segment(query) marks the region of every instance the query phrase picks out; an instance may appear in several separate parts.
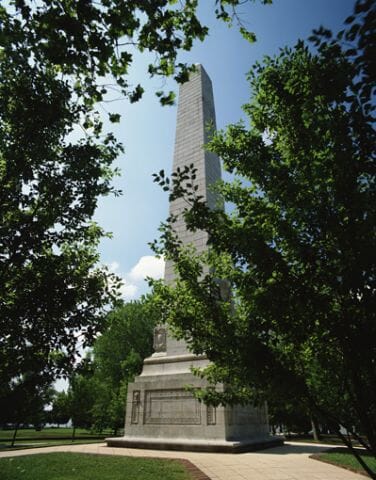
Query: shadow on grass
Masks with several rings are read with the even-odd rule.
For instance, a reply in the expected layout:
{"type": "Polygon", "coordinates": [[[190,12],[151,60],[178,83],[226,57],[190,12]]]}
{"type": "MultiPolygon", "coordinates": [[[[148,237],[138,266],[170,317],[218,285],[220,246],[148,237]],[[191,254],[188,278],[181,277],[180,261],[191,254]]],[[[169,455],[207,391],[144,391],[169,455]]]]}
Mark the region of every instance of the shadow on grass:
{"type": "MultiPolygon", "coordinates": [[[[332,449],[326,450],[320,453],[311,455],[310,458],[339,467],[349,470],[355,473],[361,474],[368,477],[368,475],[358,461],[346,447],[338,447],[332,449]]],[[[372,472],[376,473],[376,460],[375,456],[363,449],[356,448],[357,451],[372,472]]]]}

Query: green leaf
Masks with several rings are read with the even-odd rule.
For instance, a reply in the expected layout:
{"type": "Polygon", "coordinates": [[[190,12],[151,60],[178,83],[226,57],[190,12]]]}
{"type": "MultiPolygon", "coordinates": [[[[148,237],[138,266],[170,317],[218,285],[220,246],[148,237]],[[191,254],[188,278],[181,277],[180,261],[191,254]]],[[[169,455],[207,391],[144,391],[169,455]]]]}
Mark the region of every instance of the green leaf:
{"type": "Polygon", "coordinates": [[[251,32],[247,30],[243,27],[240,27],[240,32],[245,39],[250,43],[254,43],[256,40],[256,36],[254,32],[251,32]]]}
{"type": "Polygon", "coordinates": [[[120,114],[110,113],[108,114],[110,122],[115,123],[119,123],[121,118],[121,115],[120,114]]]}

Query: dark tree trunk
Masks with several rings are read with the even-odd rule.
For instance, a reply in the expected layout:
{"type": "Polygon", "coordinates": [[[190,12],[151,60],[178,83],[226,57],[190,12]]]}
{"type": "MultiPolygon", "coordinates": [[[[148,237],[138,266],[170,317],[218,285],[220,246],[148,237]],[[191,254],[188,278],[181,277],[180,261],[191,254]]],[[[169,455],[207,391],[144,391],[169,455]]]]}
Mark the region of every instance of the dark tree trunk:
{"type": "Polygon", "coordinates": [[[316,418],[315,419],[312,415],[311,417],[311,422],[313,437],[314,440],[318,442],[321,439],[319,430],[316,418]]]}
{"type": "Polygon", "coordinates": [[[12,438],[11,447],[15,447],[14,446],[16,440],[16,436],[18,431],[19,425],[19,423],[16,423],[15,426],[14,433],[12,438]]]}
{"type": "Polygon", "coordinates": [[[351,440],[348,440],[345,435],[344,435],[339,431],[341,430],[337,430],[337,434],[338,436],[349,449],[350,451],[355,457],[364,470],[365,470],[371,479],[376,480],[376,472],[372,471],[367,465],[361,457],[358,452],[353,446],[351,440]]]}

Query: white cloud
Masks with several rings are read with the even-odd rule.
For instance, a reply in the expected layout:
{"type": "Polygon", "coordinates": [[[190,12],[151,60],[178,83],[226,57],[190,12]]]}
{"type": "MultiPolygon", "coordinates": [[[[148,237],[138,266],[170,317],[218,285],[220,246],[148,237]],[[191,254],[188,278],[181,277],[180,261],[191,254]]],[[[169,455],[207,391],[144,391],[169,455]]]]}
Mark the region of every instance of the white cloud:
{"type": "Polygon", "coordinates": [[[124,300],[128,300],[135,299],[136,295],[137,297],[138,288],[137,286],[133,284],[129,284],[125,282],[124,285],[122,285],[120,289],[122,296],[122,297],[124,300]]]}
{"type": "Polygon", "coordinates": [[[135,282],[141,281],[145,279],[146,277],[150,277],[155,279],[159,279],[163,277],[164,273],[164,262],[163,258],[158,258],[154,256],[144,256],[139,259],[137,264],[132,268],[129,274],[129,278],[135,282]]]}
{"type": "Polygon", "coordinates": [[[107,264],[109,270],[117,275],[122,279],[124,283],[120,289],[122,296],[125,301],[136,299],[142,294],[146,292],[147,287],[144,281],[147,276],[156,279],[163,278],[164,272],[164,266],[165,264],[163,258],[158,258],[148,255],[150,256],[142,256],[136,264],[132,268],[130,271],[124,274],[121,272],[119,263],[115,261],[107,264]]]}
{"type": "Polygon", "coordinates": [[[108,264],[107,265],[110,271],[114,273],[118,270],[120,266],[118,262],[114,261],[108,264]]]}

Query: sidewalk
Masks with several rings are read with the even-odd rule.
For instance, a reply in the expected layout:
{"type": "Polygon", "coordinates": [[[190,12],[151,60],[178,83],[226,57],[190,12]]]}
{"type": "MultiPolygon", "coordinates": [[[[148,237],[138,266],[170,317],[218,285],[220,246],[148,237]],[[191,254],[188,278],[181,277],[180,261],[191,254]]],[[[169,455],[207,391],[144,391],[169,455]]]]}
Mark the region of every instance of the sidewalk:
{"type": "Polygon", "coordinates": [[[46,453],[51,452],[80,452],[84,453],[133,456],[167,458],[181,458],[189,460],[213,480],[366,480],[364,476],[321,462],[308,458],[312,453],[316,453],[329,447],[325,445],[302,444],[287,441],[284,446],[261,451],[239,454],[226,454],[164,451],[118,448],[108,447],[104,444],[69,445],[3,452],[0,452],[0,458],[15,456],[46,453]]]}

